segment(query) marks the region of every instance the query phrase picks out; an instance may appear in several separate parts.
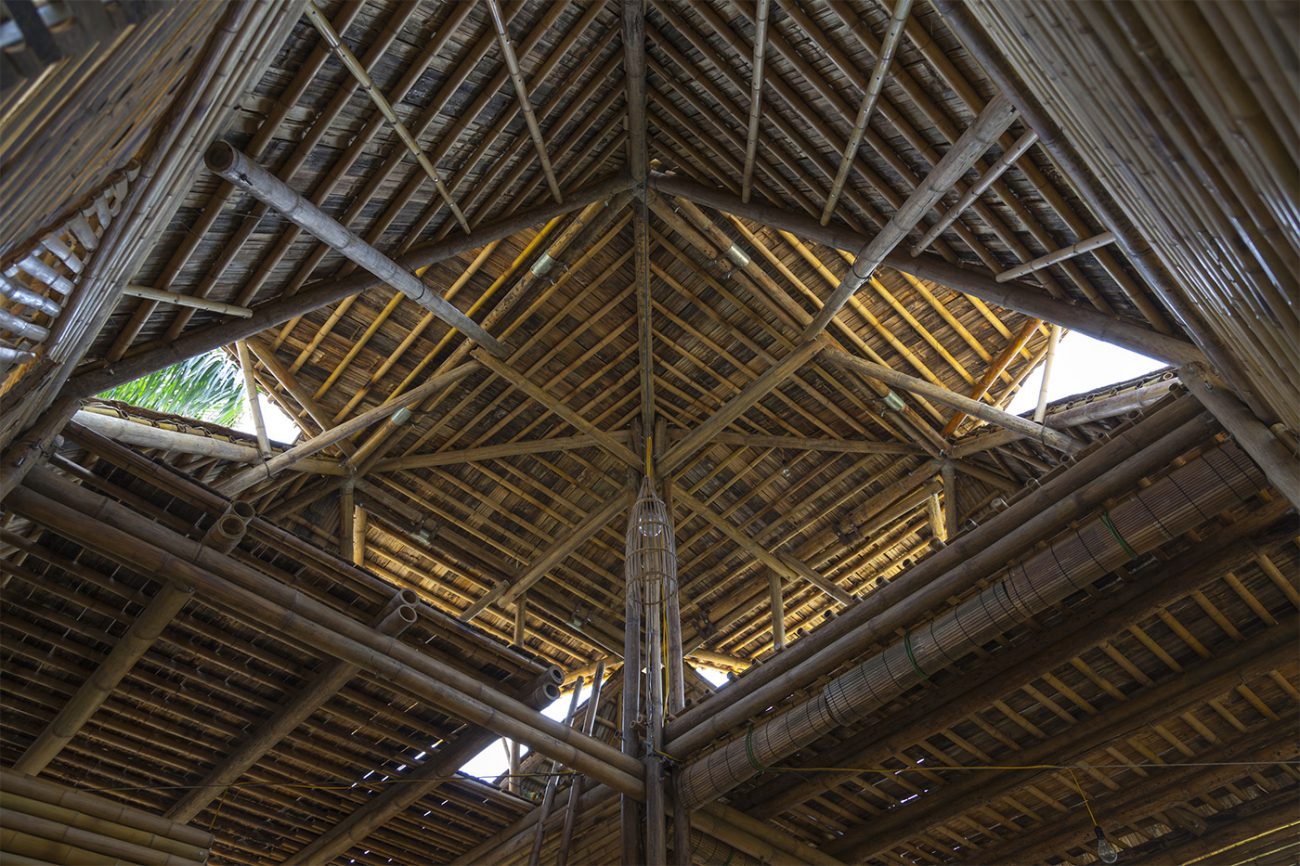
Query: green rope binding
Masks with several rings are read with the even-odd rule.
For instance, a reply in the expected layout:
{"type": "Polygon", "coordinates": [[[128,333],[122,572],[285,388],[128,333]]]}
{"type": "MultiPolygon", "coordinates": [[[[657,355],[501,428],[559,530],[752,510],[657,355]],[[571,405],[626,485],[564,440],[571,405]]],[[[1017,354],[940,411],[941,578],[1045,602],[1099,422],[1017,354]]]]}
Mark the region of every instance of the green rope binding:
{"type": "Polygon", "coordinates": [[[1138,554],[1127,542],[1122,535],[1121,535],[1108,510],[1102,512],[1101,519],[1103,525],[1107,527],[1122,549],[1127,554],[1131,560],[1135,560],[1139,558],[1138,554]]]}
{"type": "Polygon", "coordinates": [[[921,679],[926,681],[930,680],[930,676],[922,670],[916,660],[912,647],[910,637],[910,629],[906,629],[904,636],[904,646],[907,657],[912,667],[916,673],[921,679]]]}

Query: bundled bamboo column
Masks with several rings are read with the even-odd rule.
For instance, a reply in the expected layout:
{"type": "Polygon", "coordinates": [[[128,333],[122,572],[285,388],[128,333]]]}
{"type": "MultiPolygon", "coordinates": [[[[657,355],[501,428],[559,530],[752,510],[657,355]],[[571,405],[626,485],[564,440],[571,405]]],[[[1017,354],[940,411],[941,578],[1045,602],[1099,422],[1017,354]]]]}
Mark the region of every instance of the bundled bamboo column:
{"type": "Polygon", "coordinates": [[[196,866],[206,861],[212,844],[211,834],[173,822],[147,812],[48,781],[36,779],[11,769],[0,768],[0,860],[18,862],[82,862],[100,864],[119,859],[147,866],[196,866]]]}

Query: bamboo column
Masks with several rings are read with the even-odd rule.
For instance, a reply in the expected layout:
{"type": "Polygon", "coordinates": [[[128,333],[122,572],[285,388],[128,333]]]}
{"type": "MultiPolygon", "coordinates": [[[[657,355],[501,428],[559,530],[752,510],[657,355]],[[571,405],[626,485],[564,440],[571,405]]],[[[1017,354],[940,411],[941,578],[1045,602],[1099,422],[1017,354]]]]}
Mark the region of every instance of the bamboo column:
{"type": "Polygon", "coordinates": [[[959,505],[956,466],[952,460],[945,460],[940,466],[940,476],[942,481],[943,499],[943,513],[945,522],[944,537],[945,542],[955,539],[960,531],[961,515],[959,505]]]}
{"type": "Polygon", "coordinates": [[[773,648],[775,652],[779,652],[785,648],[786,640],[784,602],[780,576],[776,571],[768,569],[773,639],[773,648]]]}
{"type": "Polygon", "coordinates": [[[339,553],[342,558],[349,561],[354,561],[355,557],[354,539],[355,525],[355,480],[350,476],[344,480],[339,489],[338,505],[339,511],[339,528],[338,535],[339,553]]]}

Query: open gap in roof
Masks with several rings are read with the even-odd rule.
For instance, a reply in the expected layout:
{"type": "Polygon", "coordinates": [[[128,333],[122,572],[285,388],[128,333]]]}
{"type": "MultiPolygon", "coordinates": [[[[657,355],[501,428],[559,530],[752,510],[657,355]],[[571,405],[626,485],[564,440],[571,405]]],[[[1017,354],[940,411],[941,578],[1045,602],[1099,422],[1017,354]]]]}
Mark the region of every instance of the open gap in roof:
{"type": "MultiPolygon", "coordinates": [[[[1048,385],[1047,403],[1082,394],[1135,378],[1165,367],[1165,363],[1077,332],[1069,332],[1061,336],[1048,385]]],[[[1040,365],[1027,376],[1022,386],[1009,405],[1007,410],[1014,414],[1032,412],[1037,406],[1045,365],[1040,365]]]]}

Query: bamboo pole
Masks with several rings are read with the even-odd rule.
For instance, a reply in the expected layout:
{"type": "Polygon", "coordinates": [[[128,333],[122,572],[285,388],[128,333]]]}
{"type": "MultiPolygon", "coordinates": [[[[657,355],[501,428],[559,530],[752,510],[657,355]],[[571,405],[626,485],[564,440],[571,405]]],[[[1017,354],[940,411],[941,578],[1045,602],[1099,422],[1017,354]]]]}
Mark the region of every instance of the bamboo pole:
{"type": "MultiPolygon", "coordinates": [[[[755,25],[754,44],[751,66],[752,74],[750,92],[750,102],[747,126],[745,154],[741,183],[741,198],[745,203],[751,199],[753,174],[760,132],[760,125],[765,56],[767,47],[767,35],[770,0],[758,0],[755,12],[755,25]]],[[[911,0],[900,0],[908,4],[911,0]]]]}
{"type": "Polygon", "coordinates": [[[1043,269],[1049,266],[1110,244],[1116,239],[1114,233],[1107,231],[1054,251],[997,274],[995,278],[997,282],[1002,283],[1043,269]]]}
{"type": "Polygon", "coordinates": [[[156,301],[193,309],[215,312],[239,318],[250,318],[254,311],[248,307],[216,301],[135,284],[127,284],[122,290],[121,295],[128,297],[133,297],[156,301]]]}
{"type": "MultiPolygon", "coordinates": [[[[452,197],[442,178],[419,144],[395,112],[391,104],[368,74],[365,67],[342,41],[327,18],[308,0],[305,10],[306,16],[342,63],[366,93],[382,115],[394,129],[400,139],[432,181],[437,192],[465,233],[469,234],[471,229],[464,215],[452,197]]],[[[494,14],[499,17],[499,11],[492,0],[494,14]]]]}
{"type": "Polygon", "coordinates": [[[916,257],[922,253],[969,207],[1022,156],[1038,141],[1037,133],[1030,130],[1023,135],[988,168],[976,183],[972,185],[953,207],[949,210],[925,232],[921,239],[910,250],[911,256],[916,257]]]}
{"type": "MultiPolygon", "coordinates": [[[[253,731],[166,811],[165,818],[186,825],[195,818],[281,741],[295,730],[360,672],[358,665],[336,660],[319,673],[306,685],[299,690],[270,717],[253,731]]],[[[394,593],[372,625],[377,634],[397,637],[418,620],[415,604],[419,601],[410,589],[394,593]]]]}
{"type": "Polygon", "coordinates": [[[1048,397],[1056,353],[1061,334],[1060,325],[1052,324],[1049,330],[1049,340],[1047,352],[1042,368],[1043,372],[1038,401],[1032,419],[1036,423],[1043,423],[1046,416],[1048,397]]]}
{"type": "MultiPolygon", "coordinates": [[[[844,150],[819,221],[823,226],[828,224],[844,187],[867,129],[870,117],[883,88],[885,75],[903,36],[905,26],[913,0],[897,0],[869,81],[844,150]]],[[[742,196],[742,201],[748,202],[749,196],[742,196]]]]}
{"type": "Polygon", "coordinates": [[[435,467],[493,460],[516,456],[572,450],[594,447],[598,444],[594,438],[584,434],[573,436],[531,441],[514,442],[456,450],[413,455],[385,460],[374,465],[374,472],[395,472],[400,470],[435,467]]]}
{"type": "Polygon", "coordinates": [[[508,356],[508,349],[457,308],[437,295],[429,286],[400,264],[379,251],[226,142],[218,140],[205,152],[205,163],[210,170],[266,204],[334,250],[393,287],[498,358],[508,356]]]}
{"type": "MultiPolygon", "coordinates": [[[[639,761],[642,755],[641,742],[642,708],[641,703],[643,678],[641,649],[642,645],[642,602],[630,579],[625,581],[625,611],[624,630],[621,734],[621,750],[626,757],[639,761]]],[[[624,794],[620,803],[620,818],[622,863],[627,866],[643,862],[643,833],[642,810],[634,798],[624,794]]]]}
{"type": "MultiPolygon", "coordinates": [[[[1015,359],[1031,338],[1035,335],[1042,324],[1040,320],[1031,318],[1024,323],[1015,337],[990,364],[989,368],[976,386],[971,390],[970,398],[977,401],[982,399],[1015,359]]],[[[958,411],[952,415],[942,431],[944,438],[951,437],[966,416],[966,412],[958,411]]]]}
{"type": "Polygon", "coordinates": [[[340,558],[349,561],[355,561],[355,555],[354,543],[355,537],[355,480],[353,476],[349,476],[340,484],[338,497],[339,523],[337,538],[340,558]]]}
{"type": "Polygon", "coordinates": [[[299,461],[364,429],[376,422],[387,418],[395,412],[453,384],[478,369],[479,365],[471,361],[442,374],[435,376],[426,382],[386,402],[300,443],[260,465],[246,469],[217,485],[218,491],[227,496],[238,494],[292,466],[299,461]]]}
{"type": "Polygon", "coordinates": [[[367,525],[368,521],[367,513],[363,507],[358,504],[354,506],[354,513],[352,533],[352,563],[359,567],[364,567],[365,563],[366,549],[367,525]]]}
{"type": "Polygon", "coordinates": [[[1264,472],[1269,481],[1293,506],[1300,508],[1300,463],[1292,452],[1229,391],[1216,385],[1200,365],[1188,365],[1179,369],[1179,378],[1192,393],[1233,437],[1264,472]]]}
{"type": "Polygon", "coordinates": [[[192,590],[169,583],[164,583],[91,675],[79,688],[45,729],[14,763],[14,771],[36,776],[49,765],[109,697],[122,680],[145,654],[192,596],[192,590]]]}
{"type": "Polygon", "coordinates": [[[780,575],[776,571],[768,570],[773,640],[773,649],[778,653],[784,649],[786,644],[785,613],[780,575]]]}
{"type": "Polygon", "coordinates": [[[259,452],[263,459],[270,459],[270,445],[254,379],[252,362],[246,341],[238,341],[235,346],[243,380],[245,400],[254,423],[259,452]]]}
{"type": "MultiPolygon", "coordinates": [[[[528,866],[540,866],[541,851],[545,836],[545,825],[553,804],[559,777],[555,774],[559,765],[552,761],[551,768],[552,775],[548,779],[539,809],[536,831],[528,860],[528,866]]],[[[581,687],[581,681],[575,685],[566,717],[566,724],[576,725],[581,687]]],[[[574,783],[575,787],[577,781],[575,777],[574,783]]]]}
{"type": "Polygon", "coordinates": [[[978,401],[950,391],[921,379],[897,372],[885,366],[836,350],[828,350],[822,355],[826,360],[845,369],[853,369],[867,377],[876,379],[890,385],[934,400],[996,425],[1022,433],[1060,451],[1072,453],[1083,447],[1082,443],[1069,435],[1046,427],[978,401]]]}
{"type": "Polygon", "coordinates": [[[713,437],[712,442],[754,448],[766,448],[819,451],[838,453],[867,454],[919,454],[923,453],[917,446],[895,442],[879,442],[870,440],[825,438],[736,433],[722,430],[713,437]]]}
{"type": "Polygon", "coordinates": [[[333,609],[269,578],[246,564],[200,546],[104,497],[69,483],[42,470],[28,479],[28,486],[12,494],[15,508],[71,539],[137,567],[160,570],[168,567],[176,580],[184,580],[244,616],[278,630],[322,651],[356,664],[456,716],[493,729],[501,736],[523,740],[536,750],[637,796],[642,792],[640,765],[605,744],[587,739],[466,674],[394,639],[377,636],[370,628],[333,609]]]}
{"type": "Polygon", "coordinates": [[[942,482],[944,527],[943,540],[948,543],[960,533],[961,515],[959,504],[956,465],[952,460],[946,460],[941,464],[940,473],[942,482]]]}
{"type": "MultiPolygon", "coordinates": [[[[556,866],[567,866],[569,853],[580,809],[585,777],[575,776],[570,787],[568,806],[564,813],[563,827],[556,859],[556,866]]],[[[583,726],[583,733],[593,737],[600,704],[606,663],[602,659],[596,666],[592,675],[591,690],[587,703],[587,711],[583,726]]],[[[545,816],[539,816],[539,836],[545,816]]],[[[581,689],[581,680],[575,686],[575,690],[581,689]]]]}
{"type": "MultiPolygon", "coordinates": [[[[1055,299],[1039,290],[1012,283],[1000,284],[990,277],[928,254],[912,257],[895,251],[885,256],[884,264],[894,269],[1000,306],[1053,323],[1170,363],[1179,364],[1205,359],[1199,348],[1183,340],[1162,334],[1144,326],[1055,299]]],[[[695,203],[780,229],[838,250],[852,250],[868,242],[866,237],[851,230],[832,226],[822,227],[813,219],[769,205],[741,202],[738,197],[675,176],[656,174],[651,177],[651,186],[665,195],[679,196],[695,203]]]]}

